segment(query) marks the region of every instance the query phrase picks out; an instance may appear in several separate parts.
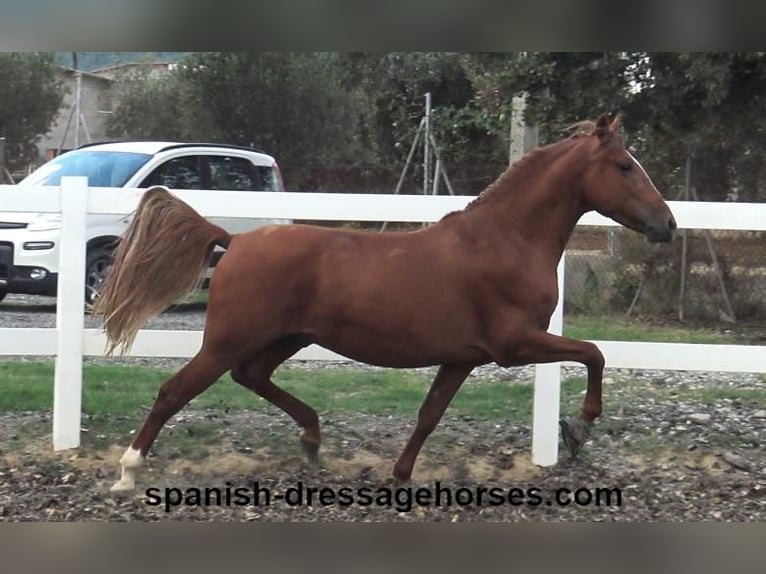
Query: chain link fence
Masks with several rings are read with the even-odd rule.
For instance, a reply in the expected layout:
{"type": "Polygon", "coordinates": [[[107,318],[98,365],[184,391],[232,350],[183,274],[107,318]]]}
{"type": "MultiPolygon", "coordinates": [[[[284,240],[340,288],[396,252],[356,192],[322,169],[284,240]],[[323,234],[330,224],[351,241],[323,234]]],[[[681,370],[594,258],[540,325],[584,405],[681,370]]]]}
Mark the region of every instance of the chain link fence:
{"type": "Polygon", "coordinates": [[[766,324],[766,236],[763,232],[703,231],[681,231],[672,243],[649,245],[641,235],[625,229],[593,228],[578,228],[571,239],[567,252],[567,265],[565,295],[565,312],[573,314],[590,314],[647,317],[659,322],[684,322],[703,325],[766,324]]]}
{"type": "MultiPolygon", "coordinates": [[[[681,230],[670,244],[649,244],[641,234],[622,228],[577,227],[567,248],[567,265],[564,301],[566,314],[597,316],[633,317],[644,322],[675,324],[679,323],[726,328],[733,324],[766,326],[766,234],[759,232],[681,230]],[[684,233],[686,237],[686,252],[684,256],[684,233]]],[[[343,193],[391,193],[400,174],[401,166],[384,169],[321,166],[313,169],[305,179],[297,180],[294,188],[343,193]]],[[[473,165],[469,166],[448,166],[455,191],[462,195],[476,195],[504,169],[495,165],[473,165]]],[[[402,192],[410,194],[422,193],[419,169],[412,169],[402,192]]],[[[408,224],[393,224],[388,230],[402,230],[414,227],[408,224]]],[[[360,224],[360,228],[378,229],[380,225],[360,224]]]]}

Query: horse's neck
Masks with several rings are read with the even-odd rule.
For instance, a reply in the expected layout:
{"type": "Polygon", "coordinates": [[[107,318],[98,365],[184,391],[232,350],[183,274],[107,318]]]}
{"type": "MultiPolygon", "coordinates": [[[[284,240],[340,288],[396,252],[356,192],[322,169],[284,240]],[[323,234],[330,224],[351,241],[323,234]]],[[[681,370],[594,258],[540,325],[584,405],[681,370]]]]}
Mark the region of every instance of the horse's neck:
{"type": "Polygon", "coordinates": [[[475,205],[466,210],[466,215],[487,229],[487,233],[506,235],[516,235],[542,248],[541,253],[550,254],[557,262],[578,220],[586,210],[582,201],[581,169],[584,164],[578,153],[575,142],[562,142],[536,151],[513,165],[485,192],[486,196],[478,200],[475,205]],[[568,144],[563,150],[555,148],[568,144]]]}

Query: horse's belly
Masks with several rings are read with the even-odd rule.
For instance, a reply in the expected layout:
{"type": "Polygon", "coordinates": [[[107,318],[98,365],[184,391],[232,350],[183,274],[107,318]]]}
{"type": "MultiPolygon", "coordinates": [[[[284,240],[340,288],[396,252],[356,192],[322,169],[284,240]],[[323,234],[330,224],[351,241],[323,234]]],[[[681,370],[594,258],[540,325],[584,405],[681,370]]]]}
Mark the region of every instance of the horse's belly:
{"type": "Polygon", "coordinates": [[[447,364],[458,364],[469,363],[482,364],[489,361],[475,353],[467,353],[449,354],[413,352],[407,349],[400,350],[391,353],[383,352],[379,349],[341,346],[329,345],[322,345],[327,348],[352,360],[381,367],[400,368],[416,368],[447,364]]]}
{"type": "Polygon", "coordinates": [[[357,361],[384,367],[412,368],[446,364],[471,363],[480,364],[488,362],[489,358],[480,348],[466,341],[444,335],[426,340],[419,340],[404,336],[377,336],[373,333],[346,332],[332,337],[316,339],[317,344],[357,361]]]}

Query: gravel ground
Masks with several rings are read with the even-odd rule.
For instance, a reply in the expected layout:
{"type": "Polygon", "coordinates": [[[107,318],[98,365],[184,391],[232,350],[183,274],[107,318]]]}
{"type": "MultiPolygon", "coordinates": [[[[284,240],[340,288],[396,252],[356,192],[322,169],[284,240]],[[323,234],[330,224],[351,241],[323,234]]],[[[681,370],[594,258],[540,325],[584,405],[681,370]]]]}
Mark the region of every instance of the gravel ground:
{"type": "MultiPolygon", "coordinates": [[[[447,415],[426,443],[407,490],[398,490],[389,480],[391,466],[412,429],[413,420],[384,416],[351,415],[341,418],[322,416],[324,443],[319,465],[306,464],[298,450],[295,425],[283,414],[260,412],[183,411],[168,424],[139,477],[137,490],[129,494],[110,494],[109,487],[117,477],[117,461],[127,442],[100,451],[51,453],[48,437],[24,442],[22,429],[50,424],[50,413],[17,413],[0,415],[0,520],[62,520],[453,521],[685,521],[689,520],[754,521],[766,520],[766,405],[728,397],[711,404],[700,398],[706,389],[764,389],[762,375],[606,369],[605,378],[605,412],[580,458],[571,461],[562,449],[558,465],[541,469],[530,462],[530,427],[447,415]],[[168,458],[162,436],[201,426],[209,428],[217,446],[203,457],[168,458]],[[194,504],[196,495],[206,488],[221,491],[222,504],[194,504]],[[270,490],[272,504],[253,504],[243,496],[252,496],[254,484],[270,490]],[[318,491],[307,505],[307,487],[333,489],[323,500],[338,496],[333,504],[323,505],[318,491]],[[166,510],[163,503],[183,493],[187,503],[166,510]],[[575,494],[559,495],[566,505],[557,502],[557,490],[565,488],[575,494]],[[225,493],[244,489],[226,505],[225,493]],[[596,489],[616,489],[609,500],[596,489]],[[162,500],[146,494],[148,488],[157,488],[162,500]],[[294,504],[302,493],[303,505],[294,504]]],[[[51,299],[9,296],[0,306],[0,326],[53,327],[56,319],[51,299]]],[[[148,328],[201,329],[205,320],[201,308],[188,307],[153,320],[148,328]]],[[[532,368],[504,369],[487,366],[472,375],[516,382],[532,380],[532,368]]],[[[343,363],[315,363],[291,361],[290,368],[359,369],[363,365],[343,363]]],[[[175,367],[184,362],[172,359],[120,359],[125,362],[175,367]]],[[[566,374],[584,374],[584,369],[572,368],[566,374]]],[[[87,317],[87,326],[98,326],[94,318],[87,317]]]]}

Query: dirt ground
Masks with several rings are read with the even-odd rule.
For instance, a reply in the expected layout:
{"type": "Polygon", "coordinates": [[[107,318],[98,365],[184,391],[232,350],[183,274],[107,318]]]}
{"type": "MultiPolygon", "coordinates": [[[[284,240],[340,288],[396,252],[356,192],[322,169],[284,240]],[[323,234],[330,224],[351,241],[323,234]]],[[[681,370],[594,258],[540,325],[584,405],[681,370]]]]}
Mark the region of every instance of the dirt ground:
{"type": "MultiPolygon", "coordinates": [[[[390,480],[391,468],[412,430],[414,419],[357,414],[331,415],[320,413],[324,436],[319,465],[308,465],[299,449],[295,424],[280,412],[181,411],[162,431],[131,494],[113,494],[108,489],[119,477],[118,460],[145,413],[127,413],[104,422],[83,417],[83,448],[61,453],[52,452],[50,413],[0,413],[0,521],[36,520],[365,521],[700,521],[766,521],[766,405],[747,400],[747,393],[763,391],[763,375],[606,370],[604,382],[604,413],[578,460],[570,460],[562,445],[557,466],[542,468],[531,464],[531,425],[455,417],[449,410],[422,450],[408,491],[396,491],[390,480]],[[253,488],[254,483],[271,490],[271,504],[235,504],[243,499],[215,501],[215,491],[253,488]],[[324,505],[315,494],[312,505],[307,504],[307,488],[327,488],[355,496],[324,505]],[[146,489],[165,494],[166,487],[190,504],[152,505],[146,489]],[[208,504],[195,503],[194,492],[209,489],[208,504]],[[297,494],[303,486],[304,500],[276,500],[276,496],[297,494]],[[710,389],[721,391],[719,399],[704,399],[710,389]],[[557,490],[564,487],[574,494],[559,493],[564,506],[556,500],[557,490]],[[480,505],[477,490],[486,489],[480,505]],[[420,488],[420,505],[414,500],[420,488]]],[[[51,327],[55,324],[55,306],[46,298],[11,296],[3,303],[2,326],[51,327]]],[[[151,328],[200,330],[204,324],[204,310],[188,309],[184,312],[162,314],[150,323],[151,328]]],[[[488,370],[480,375],[486,379],[530,382],[532,373],[488,370]]],[[[153,359],[145,364],[175,369],[178,362],[153,359]]],[[[576,403],[561,406],[573,413],[579,407],[576,403]]],[[[308,364],[306,368],[343,368],[308,364]]]]}
{"type": "Polygon", "coordinates": [[[729,404],[705,413],[689,413],[696,405],[650,405],[644,410],[614,414],[598,424],[582,455],[573,461],[562,446],[558,465],[544,468],[531,464],[530,427],[446,416],[423,449],[410,483],[399,488],[389,480],[391,467],[411,430],[413,421],[382,416],[354,415],[322,419],[324,439],[319,465],[307,463],[300,452],[295,425],[282,413],[201,411],[182,412],[165,428],[138,478],[135,492],[114,494],[108,489],[118,477],[118,461],[129,439],[123,444],[53,454],[50,444],[48,414],[26,413],[0,416],[0,449],[0,520],[227,521],[759,521],[766,519],[766,454],[761,443],[766,414],[760,409],[729,404]],[[200,434],[198,451],[195,446],[194,433],[200,434]],[[316,489],[309,504],[308,488],[316,489]],[[190,450],[178,449],[180,439],[190,450]],[[256,505],[256,488],[262,489],[256,505]]]}

